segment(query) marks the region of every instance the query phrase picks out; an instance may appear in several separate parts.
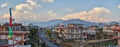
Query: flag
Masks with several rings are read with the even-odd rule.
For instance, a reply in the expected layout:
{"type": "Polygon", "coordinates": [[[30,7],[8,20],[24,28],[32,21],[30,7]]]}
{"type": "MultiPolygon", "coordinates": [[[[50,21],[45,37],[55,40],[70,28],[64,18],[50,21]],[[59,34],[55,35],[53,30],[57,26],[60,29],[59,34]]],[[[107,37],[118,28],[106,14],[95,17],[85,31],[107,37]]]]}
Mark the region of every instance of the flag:
{"type": "Polygon", "coordinates": [[[10,16],[10,27],[12,27],[12,16],[10,16]]]}
{"type": "Polygon", "coordinates": [[[13,21],[12,16],[12,8],[9,9],[10,13],[10,20],[9,18],[10,22],[9,20],[10,24],[9,22],[11,28],[12,26],[12,19],[13,21]]]}
{"type": "Polygon", "coordinates": [[[12,28],[10,26],[9,29],[8,38],[12,38],[13,34],[12,32],[12,28]]]}
{"type": "Polygon", "coordinates": [[[12,30],[12,11],[11,10],[12,8],[9,9],[10,13],[10,22],[9,25],[10,23],[9,28],[8,38],[12,38],[13,35],[12,30]]]}

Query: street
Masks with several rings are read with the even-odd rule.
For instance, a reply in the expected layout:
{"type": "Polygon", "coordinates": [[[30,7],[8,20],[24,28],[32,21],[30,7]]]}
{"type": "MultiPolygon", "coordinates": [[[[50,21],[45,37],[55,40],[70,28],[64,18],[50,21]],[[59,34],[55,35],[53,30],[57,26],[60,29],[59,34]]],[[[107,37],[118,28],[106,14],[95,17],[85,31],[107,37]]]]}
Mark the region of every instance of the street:
{"type": "Polygon", "coordinates": [[[47,47],[61,47],[56,45],[52,42],[51,43],[47,37],[46,37],[44,29],[43,31],[39,30],[38,29],[40,39],[44,42],[47,47]]]}

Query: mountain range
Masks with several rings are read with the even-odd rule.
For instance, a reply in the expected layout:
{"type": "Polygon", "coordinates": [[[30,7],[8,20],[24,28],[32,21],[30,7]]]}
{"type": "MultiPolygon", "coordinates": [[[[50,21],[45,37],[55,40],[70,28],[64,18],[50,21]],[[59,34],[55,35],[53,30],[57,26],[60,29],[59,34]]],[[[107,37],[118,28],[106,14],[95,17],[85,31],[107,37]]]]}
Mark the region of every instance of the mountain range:
{"type": "MultiPolygon", "coordinates": [[[[35,22],[31,24],[36,25],[40,27],[46,27],[51,26],[51,27],[55,26],[59,24],[63,24],[66,25],[71,23],[78,24],[83,24],[85,26],[83,27],[88,27],[94,25],[98,25],[96,26],[100,25],[103,26],[104,25],[108,25],[116,23],[115,21],[110,22],[106,23],[102,23],[94,22],[86,21],[78,19],[73,19],[67,20],[55,19],[57,20],[52,20],[45,22],[35,22]]],[[[120,22],[118,22],[119,23],[120,25],[120,22]]]]}

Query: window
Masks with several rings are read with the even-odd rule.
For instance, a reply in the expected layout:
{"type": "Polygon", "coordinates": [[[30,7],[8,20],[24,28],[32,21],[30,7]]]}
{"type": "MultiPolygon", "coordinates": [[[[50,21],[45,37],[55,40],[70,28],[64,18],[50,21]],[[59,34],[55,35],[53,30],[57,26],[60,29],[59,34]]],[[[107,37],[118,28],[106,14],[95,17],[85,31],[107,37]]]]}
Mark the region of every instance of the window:
{"type": "Polygon", "coordinates": [[[74,35],[71,35],[71,38],[74,38],[74,35]]]}
{"type": "Polygon", "coordinates": [[[74,30],[74,33],[76,33],[76,30],[74,30]]]}
{"type": "Polygon", "coordinates": [[[18,32],[19,28],[20,27],[15,27],[18,29],[16,29],[18,32]]]}
{"type": "Polygon", "coordinates": [[[71,39],[71,35],[69,35],[70,40],[71,39]]]}
{"type": "Polygon", "coordinates": [[[69,35],[66,36],[68,37],[66,38],[71,39],[71,36],[69,35]]]}
{"type": "Polygon", "coordinates": [[[79,30],[76,30],[77,33],[79,33],[79,30]]]}
{"type": "Polygon", "coordinates": [[[74,30],[71,30],[71,32],[74,32],[74,30]]]}
{"type": "Polygon", "coordinates": [[[115,36],[118,36],[118,32],[115,32],[115,36]]]}
{"type": "Polygon", "coordinates": [[[71,33],[71,30],[68,30],[69,33],[71,33]]]}
{"type": "Polygon", "coordinates": [[[76,38],[79,38],[79,35],[76,35],[76,38]]]}

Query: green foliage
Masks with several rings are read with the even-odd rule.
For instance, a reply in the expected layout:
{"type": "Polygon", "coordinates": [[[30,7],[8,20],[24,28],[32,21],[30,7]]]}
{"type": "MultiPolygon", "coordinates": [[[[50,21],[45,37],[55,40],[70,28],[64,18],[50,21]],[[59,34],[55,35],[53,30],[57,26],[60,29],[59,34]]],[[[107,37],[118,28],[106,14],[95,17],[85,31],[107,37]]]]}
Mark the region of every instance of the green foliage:
{"type": "Polygon", "coordinates": [[[52,36],[52,31],[51,30],[47,30],[47,36],[51,38],[52,36]]]}
{"type": "Polygon", "coordinates": [[[30,28],[32,29],[28,29],[30,30],[31,38],[29,39],[33,40],[32,47],[35,47],[36,46],[36,42],[40,39],[39,38],[36,33],[37,33],[38,29],[36,28],[30,28]]]}
{"type": "Polygon", "coordinates": [[[55,31],[55,33],[54,31],[55,37],[59,37],[58,36],[59,33],[55,31]]]}
{"type": "Polygon", "coordinates": [[[34,28],[32,28],[31,30],[30,28],[30,33],[31,35],[35,35],[37,33],[38,29],[34,28]]]}
{"type": "Polygon", "coordinates": [[[96,32],[96,35],[97,39],[101,39],[105,37],[102,36],[104,35],[103,32],[103,28],[100,28],[98,32],[96,32]]]}
{"type": "Polygon", "coordinates": [[[96,34],[96,38],[99,39],[108,39],[112,37],[112,35],[107,35],[107,34],[103,32],[103,28],[100,28],[98,32],[96,34]]]}
{"type": "Polygon", "coordinates": [[[51,36],[52,35],[52,31],[48,30],[47,31],[47,36],[51,36]]]}

